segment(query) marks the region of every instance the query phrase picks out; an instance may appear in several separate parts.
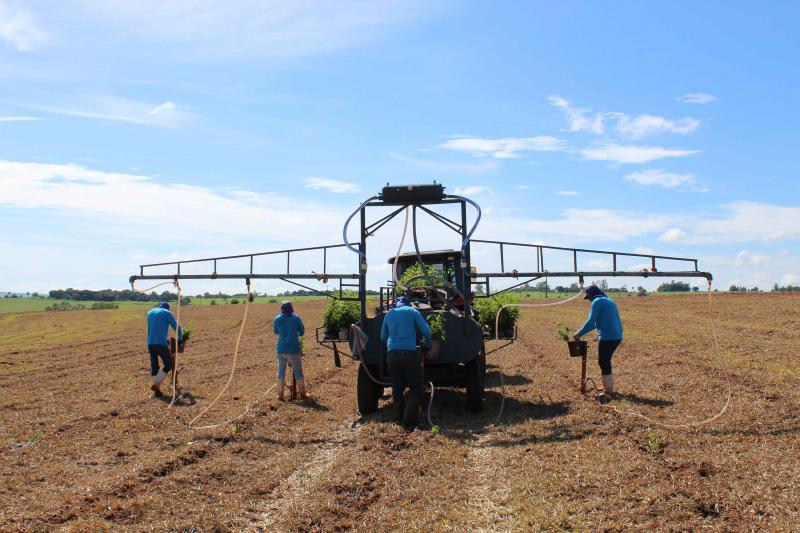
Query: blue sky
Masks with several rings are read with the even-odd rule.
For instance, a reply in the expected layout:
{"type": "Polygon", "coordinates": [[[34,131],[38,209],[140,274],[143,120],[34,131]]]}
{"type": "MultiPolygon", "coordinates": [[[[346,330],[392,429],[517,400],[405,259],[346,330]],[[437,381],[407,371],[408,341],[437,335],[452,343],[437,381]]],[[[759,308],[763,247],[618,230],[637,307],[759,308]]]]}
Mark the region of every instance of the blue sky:
{"type": "MultiPolygon", "coordinates": [[[[384,184],[438,181],[479,201],[485,212],[477,237],[697,257],[723,288],[732,283],[763,287],[800,282],[800,184],[796,178],[798,145],[798,3],[777,1],[764,6],[741,2],[448,2],[209,1],[63,2],[0,0],[0,290],[30,291],[64,287],[123,288],[139,262],[335,243],[347,214],[384,184]]],[[[396,250],[401,228],[399,220],[371,245],[372,285],[388,277],[384,259],[396,250]]],[[[423,247],[458,246],[442,232],[424,231],[423,247]]],[[[343,271],[351,271],[351,255],[333,261],[343,271]]],[[[511,260],[518,270],[532,269],[523,256],[511,260]]],[[[492,253],[475,254],[491,270],[492,253]]],[[[196,283],[197,290],[226,286],[196,283]]]]}

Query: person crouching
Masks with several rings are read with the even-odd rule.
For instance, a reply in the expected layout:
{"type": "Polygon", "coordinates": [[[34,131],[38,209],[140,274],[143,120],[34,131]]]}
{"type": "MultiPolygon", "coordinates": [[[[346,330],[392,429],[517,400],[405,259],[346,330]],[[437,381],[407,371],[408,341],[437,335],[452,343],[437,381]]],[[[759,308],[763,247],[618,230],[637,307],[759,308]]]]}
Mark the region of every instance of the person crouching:
{"type": "Polygon", "coordinates": [[[277,352],[278,371],[277,376],[277,397],[281,402],[284,398],[286,365],[290,364],[296,381],[297,389],[300,399],[305,399],[307,396],[305,388],[301,357],[300,337],[304,335],[304,325],[299,316],[294,313],[293,304],[289,301],[283,301],[280,307],[280,314],[276,316],[273,322],[274,333],[278,335],[277,352]]]}

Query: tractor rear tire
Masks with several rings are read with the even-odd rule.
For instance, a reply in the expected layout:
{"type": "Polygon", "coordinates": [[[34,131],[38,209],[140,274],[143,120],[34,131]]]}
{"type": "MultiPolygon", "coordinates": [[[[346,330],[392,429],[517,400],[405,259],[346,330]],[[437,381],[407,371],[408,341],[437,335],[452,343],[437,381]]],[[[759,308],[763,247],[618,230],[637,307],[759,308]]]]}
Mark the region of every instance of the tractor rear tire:
{"type": "Polygon", "coordinates": [[[378,410],[378,401],[383,392],[383,388],[380,384],[376,384],[367,373],[363,363],[359,365],[357,381],[357,397],[358,409],[361,415],[368,415],[378,410]]]}
{"type": "Polygon", "coordinates": [[[466,390],[467,402],[467,409],[474,413],[481,412],[483,408],[483,370],[479,360],[476,358],[466,364],[467,378],[466,390]]]}

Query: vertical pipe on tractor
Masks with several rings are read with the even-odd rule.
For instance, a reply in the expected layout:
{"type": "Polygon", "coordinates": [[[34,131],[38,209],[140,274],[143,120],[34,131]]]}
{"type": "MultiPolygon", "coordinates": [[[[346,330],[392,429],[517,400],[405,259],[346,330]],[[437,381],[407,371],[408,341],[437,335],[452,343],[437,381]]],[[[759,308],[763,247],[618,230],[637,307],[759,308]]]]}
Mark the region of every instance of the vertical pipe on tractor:
{"type": "Polygon", "coordinates": [[[253,272],[253,268],[254,258],[252,254],[250,257],[250,273],[252,276],[253,272]]]}
{"type": "Polygon", "coordinates": [[[361,263],[359,266],[360,270],[359,285],[359,299],[361,311],[361,320],[362,324],[366,325],[366,279],[367,269],[366,246],[366,207],[362,207],[360,214],[360,243],[359,250],[362,254],[360,258],[361,263]]]}
{"type": "Polygon", "coordinates": [[[323,247],[323,274],[327,274],[327,247],[323,247]]]}
{"type": "MultiPolygon", "coordinates": [[[[469,335],[470,331],[468,327],[468,322],[471,312],[469,300],[471,293],[471,283],[467,283],[467,278],[471,265],[470,242],[466,242],[466,246],[462,245],[467,238],[467,226],[466,203],[464,200],[460,200],[461,216],[461,230],[462,246],[464,255],[461,259],[462,279],[462,285],[464,304],[464,317],[463,324],[465,335],[469,335]]],[[[501,246],[501,259],[502,257],[502,244],[501,246]]]]}
{"type": "Polygon", "coordinates": [[[576,272],[578,271],[577,262],[577,251],[575,250],[573,250],[573,263],[574,271],[576,272]]]}
{"type": "Polygon", "coordinates": [[[501,268],[501,272],[505,272],[504,263],[504,250],[503,243],[500,243],[500,258],[501,268]]]}
{"type": "Polygon", "coordinates": [[[613,254],[612,255],[612,271],[617,271],[617,254],[615,253],[613,254]]]}
{"type": "Polygon", "coordinates": [[[655,256],[652,256],[651,259],[651,270],[652,272],[656,272],[656,265],[655,260],[656,262],[655,256]]]}
{"type": "Polygon", "coordinates": [[[287,275],[290,274],[290,253],[291,252],[287,251],[287,256],[286,265],[287,270],[286,271],[287,275]]]}

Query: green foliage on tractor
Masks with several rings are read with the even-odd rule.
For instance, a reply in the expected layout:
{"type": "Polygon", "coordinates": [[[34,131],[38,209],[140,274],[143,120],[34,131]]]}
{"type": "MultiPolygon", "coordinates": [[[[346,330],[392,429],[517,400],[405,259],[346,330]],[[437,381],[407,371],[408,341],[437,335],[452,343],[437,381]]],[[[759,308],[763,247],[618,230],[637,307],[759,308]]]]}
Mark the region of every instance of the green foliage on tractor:
{"type": "MultiPolygon", "coordinates": [[[[342,328],[349,328],[351,324],[357,323],[360,319],[360,309],[359,302],[355,301],[346,301],[338,299],[334,299],[330,301],[322,318],[322,323],[327,333],[336,333],[342,328]]],[[[354,297],[356,293],[345,292],[343,296],[350,297],[354,297]]]]}
{"type": "MultiPolygon", "coordinates": [[[[503,305],[519,303],[521,299],[518,294],[510,293],[502,293],[492,297],[475,299],[473,306],[478,312],[478,321],[485,331],[489,331],[493,336],[495,333],[495,325],[497,313],[503,305]]],[[[519,307],[506,307],[500,312],[499,323],[499,329],[501,333],[512,331],[519,316],[519,307]]]]}

